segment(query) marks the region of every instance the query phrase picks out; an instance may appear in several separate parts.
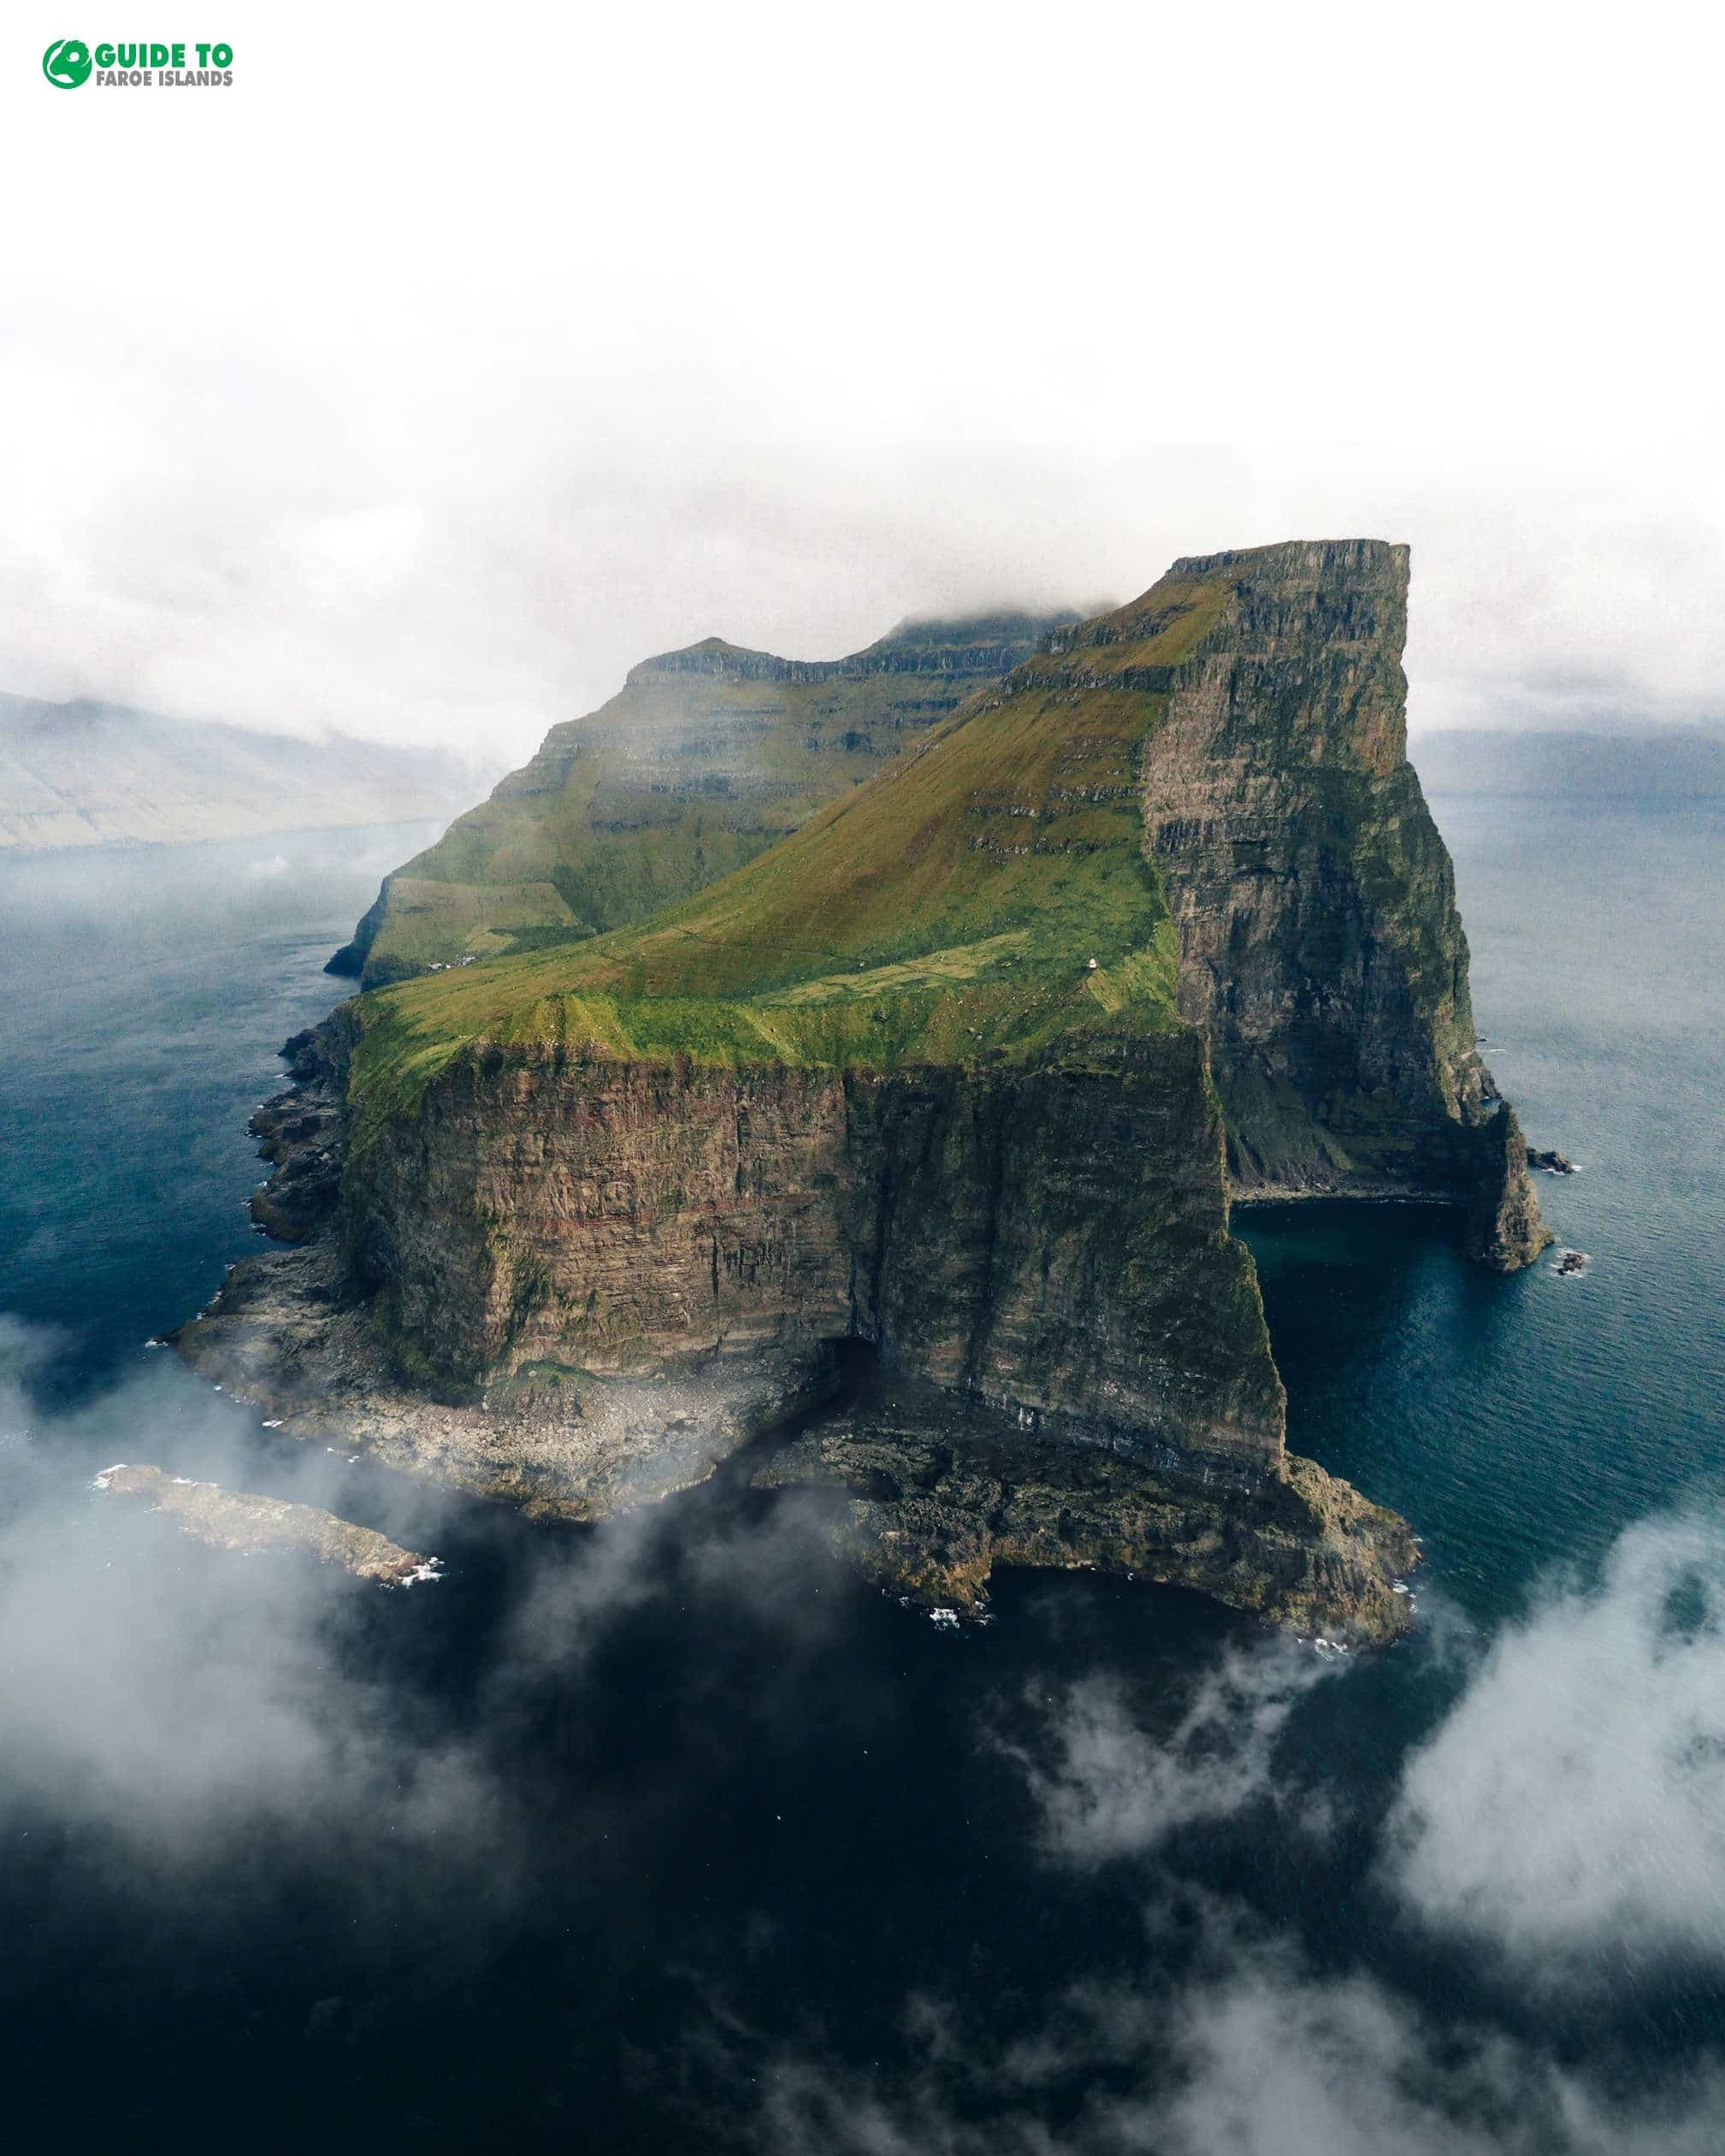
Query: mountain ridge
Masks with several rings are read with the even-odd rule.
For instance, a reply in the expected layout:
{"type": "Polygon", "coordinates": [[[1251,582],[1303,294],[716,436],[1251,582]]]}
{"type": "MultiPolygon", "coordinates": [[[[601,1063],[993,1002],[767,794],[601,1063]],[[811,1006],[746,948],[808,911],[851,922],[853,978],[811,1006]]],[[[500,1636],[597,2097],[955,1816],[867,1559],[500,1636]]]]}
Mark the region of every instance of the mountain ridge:
{"type": "Polygon", "coordinates": [[[440,840],[394,872],[329,969],[375,987],[433,968],[598,935],[648,914],[741,865],[874,771],[954,708],[980,682],[1004,672],[1070,613],[1013,611],[907,621],[862,651],[831,661],[789,660],[712,637],[638,663],[617,694],[591,714],[553,725],[532,758],[454,823],[440,840]]]}

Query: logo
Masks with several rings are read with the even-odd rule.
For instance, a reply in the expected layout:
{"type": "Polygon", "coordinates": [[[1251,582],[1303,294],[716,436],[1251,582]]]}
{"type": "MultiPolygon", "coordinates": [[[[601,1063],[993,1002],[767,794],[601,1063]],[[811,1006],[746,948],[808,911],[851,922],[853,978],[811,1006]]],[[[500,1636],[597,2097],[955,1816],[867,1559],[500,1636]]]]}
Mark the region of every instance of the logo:
{"type": "Polygon", "coordinates": [[[92,71],[92,59],[88,46],[74,38],[52,43],[44,53],[42,64],[44,77],[52,86],[64,89],[74,89],[86,81],[92,71]]]}
{"type": "Polygon", "coordinates": [[[47,82],[58,89],[76,89],[92,79],[97,88],[211,86],[232,86],[233,48],[225,42],[98,42],[92,45],[79,38],[64,38],[51,44],[43,56],[42,72],[47,82]],[[189,56],[196,54],[196,66],[189,64],[189,56]]]}

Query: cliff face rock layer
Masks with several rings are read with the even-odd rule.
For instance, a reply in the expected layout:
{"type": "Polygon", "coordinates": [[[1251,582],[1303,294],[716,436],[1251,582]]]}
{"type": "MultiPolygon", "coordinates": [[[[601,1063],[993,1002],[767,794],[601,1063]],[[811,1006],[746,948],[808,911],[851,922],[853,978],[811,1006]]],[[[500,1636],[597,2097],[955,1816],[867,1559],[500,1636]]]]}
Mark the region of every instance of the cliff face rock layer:
{"type": "Polygon", "coordinates": [[[819,1486],[845,1493],[829,1533],[836,1546],[869,1575],[936,1606],[975,1610],[996,1567],[1106,1570],[1194,1589],[1279,1624],[1381,1644],[1406,1627],[1409,1598],[1395,1594],[1395,1575],[1416,1565],[1419,1549],[1407,1524],[1303,1460],[1290,1456],[1286,1474],[1215,1499],[1208,1487],[1149,1468],[1141,1459],[1093,1445],[1048,1446],[972,1428],[948,1407],[919,1400],[877,1407],[862,1415],[837,1415],[775,1452],[753,1477],[760,1486],[819,1486]]]}
{"type": "Polygon", "coordinates": [[[499,783],[488,800],[458,818],[441,840],[393,873],[330,972],[358,974],[368,988],[441,966],[590,936],[636,921],[739,867],[917,741],[981,685],[1003,676],[1068,615],[1003,614],[907,623],[867,649],[837,661],[790,661],[712,639],[638,665],[619,694],[592,715],[553,727],[532,761],[499,783]]]}
{"type": "Polygon", "coordinates": [[[1015,1425],[1273,1472],[1280,1458],[1282,1406],[1247,1254],[1226,1236],[1220,1121],[1197,1036],[1180,1031],[1122,1050],[1097,1068],[882,1072],[665,1066],[545,1054],[494,1070],[464,1062],[423,1096],[417,1118],[387,1126],[357,1158],[348,1189],[353,1273],[387,1297],[392,1325],[450,1392],[554,1378],[576,1397],[588,1383],[775,1352],[815,1368],[834,1338],[872,1342],[889,1367],[999,1409],[1015,1425]]]}
{"type": "MultiPolygon", "coordinates": [[[[1334,1191],[1410,1196],[1468,1194],[1474,1255],[1512,1271],[1548,1243],[1530,1184],[1492,1124],[1496,1090],[1478,1054],[1452,868],[1407,756],[1403,650],[1408,599],[1408,549],[1371,542],[1298,545],[1177,564],[1172,580],[1203,583],[1221,568],[1247,570],[1145,749],[1145,825],[1180,938],[1182,1013],[1206,1029],[1228,1118],[1230,1181],[1241,1195],[1334,1191]],[[1273,575],[1251,573],[1270,555],[1273,575]]],[[[1094,628],[1055,640],[1082,652],[1094,628]]]]}
{"type": "Polygon", "coordinates": [[[1103,1563],[1194,1584],[1264,1614],[1384,1638],[1405,1620],[1391,1579],[1411,1558],[1406,1529],[1283,1448],[1283,1406],[1249,1255],[1228,1233],[1229,1188],[1440,1196],[1463,1208],[1475,1254],[1508,1270],[1540,1247],[1523,1138],[1476,1056],[1448,863],[1402,751],[1405,550],[1350,542],[1280,546],[1182,563],[1135,605],[1068,630],[741,871],[629,930],[396,986],[346,1007],[321,1053],[346,1131],[338,1231],[324,1247],[245,1269],[182,1344],[263,1396],[315,1418],[317,1372],[341,1371],[349,1430],[471,1482],[577,1515],[687,1480],[829,1381],[837,1341],[871,1343],[886,1378],[920,1402],[913,1421],[820,1431],[787,1449],[765,1476],[844,1485],[844,1545],[919,1592],[972,1596],[992,1562],[1103,1563]]]}

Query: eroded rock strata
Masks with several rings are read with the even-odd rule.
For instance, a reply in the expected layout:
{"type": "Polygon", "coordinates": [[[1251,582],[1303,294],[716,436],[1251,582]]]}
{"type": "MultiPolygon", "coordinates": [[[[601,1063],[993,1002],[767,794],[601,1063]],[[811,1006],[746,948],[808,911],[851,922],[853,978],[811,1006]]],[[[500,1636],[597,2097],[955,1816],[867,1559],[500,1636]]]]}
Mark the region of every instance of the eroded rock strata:
{"type": "Polygon", "coordinates": [[[833,1545],[871,1577],[925,1604],[976,1611],[996,1568],[1088,1569],[1196,1590],[1283,1627],[1380,1645],[1400,1635],[1412,1618],[1411,1597],[1394,1592],[1398,1576],[1417,1564],[1419,1550],[1408,1524],[1307,1460],[1287,1455],[1282,1474],[1241,1480],[1163,1474],[1140,1457],[1093,1445],[1045,1446],[999,1430],[943,1403],[921,1402],[811,1430],[776,1453],[753,1476],[759,1486],[823,1486],[844,1493],[828,1532],[833,1545]]]}
{"type": "MultiPolygon", "coordinates": [[[[1393,1585],[1413,1556],[1403,1527],[1284,1450],[1282,1402],[1249,1255],[1228,1232],[1230,1191],[1413,1196],[1462,1208],[1473,1253],[1499,1270],[1525,1265],[1545,1243],[1520,1131],[1477,1055],[1449,863],[1403,753],[1404,548],[1350,541],[1281,546],[1181,563],[1138,602],[1049,639],[886,769],[724,881],[628,930],[367,995],[302,1048],[304,1092],[340,1105],[340,1178],[298,1171],[334,1208],[323,1241],[246,1266],[180,1344],[277,1412],[341,1427],[392,1459],[546,1511],[585,1517],[688,1484],[831,1382],[836,1342],[864,1340],[945,1429],[816,1427],[762,1472],[852,1486],[849,1544],[877,1574],[964,1601],[997,1562],[1100,1563],[1184,1582],[1280,1621],[1382,1639],[1404,1620],[1393,1585]]],[[[304,1143],[332,1153],[316,1102],[304,1143]]]]}
{"type": "Polygon", "coordinates": [[[820,1402],[833,1381],[830,1357],[760,1354],[710,1359],[629,1379],[601,1377],[556,1364],[505,1370],[460,1391],[439,1379],[382,1319],[375,1301],[355,1291],[334,1237],[239,1265],[210,1308],[172,1338],[192,1366],[222,1380],[232,1399],[257,1408],[288,1438],[364,1450],[383,1465],[515,1505],[534,1517],[592,1521],[698,1484],[750,1438],[820,1402]]]}

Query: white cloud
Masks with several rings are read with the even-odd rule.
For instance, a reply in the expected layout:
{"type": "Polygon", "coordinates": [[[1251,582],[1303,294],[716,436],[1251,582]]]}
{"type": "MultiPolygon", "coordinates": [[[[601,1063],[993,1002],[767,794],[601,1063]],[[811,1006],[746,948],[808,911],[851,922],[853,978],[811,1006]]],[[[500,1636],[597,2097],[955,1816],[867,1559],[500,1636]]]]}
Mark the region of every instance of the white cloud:
{"type": "Polygon", "coordinates": [[[1167,2035],[1179,2070],[1172,2097],[1104,2106],[1095,2147],[1108,2150],[1158,2150],[1168,2156],[1701,2156],[1716,2147],[1725,2072],[1711,2064],[1627,2100],[1529,2042],[1427,2017],[1377,1982],[1361,1975],[1324,1978],[1283,1947],[1246,1948],[1176,2002],[1167,2035]]]}
{"type": "MultiPolygon", "coordinates": [[[[827,1636],[836,1566],[806,1503],[777,1503],[763,1519],[712,1490],[678,1508],[649,1507],[590,1531],[515,1537],[499,1598],[481,1593],[470,1703],[446,1698],[421,1666],[391,1651],[397,1626],[411,1634],[437,1610],[292,1553],[245,1557],[206,1549],[139,1506],[92,1492],[92,1474],[121,1458],[335,1509],[425,1554],[442,1554],[440,1521],[462,1501],[433,1487],[354,1474],[321,1446],[258,1448],[247,1412],[214,1395],[168,1355],[75,1409],[42,1409],[42,1379],[65,1342],[0,1312],[0,1824],[45,1817],[168,1881],[207,1866],[244,1868],[260,1836],[280,1861],[339,1867],[344,1881],[368,1879],[377,1851],[434,1846],[488,1904],[504,1907],[538,1851],[520,1816],[531,1773],[515,1751],[521,1722],[550,1696],[575,1697],[594,1649],[645,1605],[697,1600],[738,1639],[765,1638],[746,1711],[772,1717],[827,1636]]],[[[592,1839],[604,1831],[606,1794],[591,1792],[592,1839]]],[[[436,1592],[444,1598],[468,1592],[458,1568],[436,1592]]],[[[579,1810],[564,1824],[576,1843],[589,1829],[579,1810]]]]}
{"type": "Polygon", "coordinates": [[[0,81],[0,186],[23,203],[53,174],[52,204],[12,221],[0,307],[0,686],[34,694],[92,694],[200,715],[526,751],[548,721],[593,707],[644,654],[712,632],[809,656],[854,649],[907,611],[1016,594],[1084,600],[1142,590],[1175,553],[1314,532],[1376,531],[1416,546],[1415,708],[1426,722],[1717,710],[1725,466],[1715,416],[1710,145],[1720,28],[1693,10],[1645,38],[1596,38],[1568,12],[1332,9],[1324,30],[1267,3],[1229,21],[1080,2],[1054,22],[970,4],[825,16],[778,3],[528,17],[476,54],[470,17],[440,8],[270,9],[234,0],[235,87],[216,94],[56,93],[33,64],[59,19],[18,17],[0,81]]]}
{"type": "Polygon", "coordinates": [[[1725,1965],[1725,1535],[1717,1521],[1696,1518],[1643,1522],[1613,1546],[1596,1587],[1554,1586],[1498,1636],[1456,1707],[1407,1766],[1393,1822],[1389,1876],[1414,1909],[1433,1923],[1493,1942],[1528,1980],[1614,1984],[1675,1953],[1725,1965]]]}
{"type": "MultiPolygon", "coordinates": [[[[355,1845],[436,1838],[470,1856],[499,1836],[505,1794],[476,1751],[343,1651],[363,1604],[382,1592],[298,1559],[211,1556],[141,1509],[89,1491],[90,1463],[102,1457],[171,1458],[239,1487],[234,1415],[180,1371],[159,1367],[74,1411],[45,1416],[32,1403],[33,1384],[56,1344],[36,1328],[0,1319],[0,1819],[43,1813],[62,1827],[84,1827],[166,1871],[231,1860],[261,1828],[285,1832],[302,1852],[352,1857],[355,1845]]],[[[327,1503],[331,1462],[310,1452],[298,1464],[300,1495],[327,1503]]]]}
{"type": "Polygon", "coordinates": [[[961,2014],[916,2001],[905,2020],[914,2063],[897,2077],[847,2070],[815,2055],[780,2058],[759,2074],[762,2141],[773,2151],[797,2156],[1712,2156],[1725,2090],[1725,2070],[1715,2059],[1628,2086],[1601,2060],[1588,2070],[1562,2064],[1554,2047],[1428,2014],[1366,1973],[1326,1975],[1224,1903],[1209,1904],[1198,1964],[1184,1980],[1093,1985],[1054,2002],[1042,2037],[999,2050],[970,2034],[961,2014]]]}
{"type": "Polygon", "coordinates": [[[1267,1637],[1250,1648],[1232,1648],[1198,1674],[1182,1698],[1156,1701],[1153,1713],[1134,1708],[1119,1681],[1109,1677],[1086,1678],[1055,1698],[1029,1692],[1039,1725],[1033,1747],[1002,1741],[1002,1747],[1018,1762],[1038,1809],[1045,1851],[1058,1861],[1085,1866],[1154,1851],[1170,1834],[1196,1822],[1229,1818],[1256,1803],[1273,1801],[1310,1823],[1323,1817],[1309,1792],[1297,1792],[1273,1772],[1278,1743],[1296,1705],[1327,1672],[1308,1647],[1267,1637]]]}

